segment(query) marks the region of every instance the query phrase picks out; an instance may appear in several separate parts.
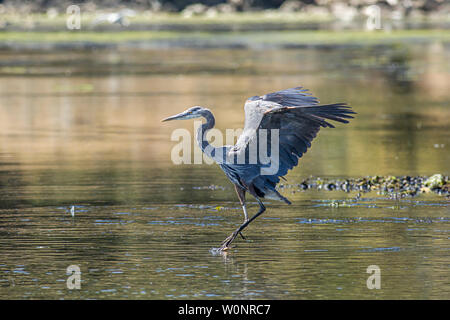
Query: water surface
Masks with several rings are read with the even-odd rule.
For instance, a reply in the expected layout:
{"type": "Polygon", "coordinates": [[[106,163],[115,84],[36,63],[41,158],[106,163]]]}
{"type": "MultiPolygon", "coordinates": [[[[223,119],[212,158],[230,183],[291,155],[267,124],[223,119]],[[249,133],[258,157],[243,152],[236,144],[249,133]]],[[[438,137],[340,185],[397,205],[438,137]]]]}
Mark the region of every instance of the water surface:
{"type": "MultiPolygon", "coordinates": [[[[373,175],[413,175],[449,174],[450,119],[449,102],[450,49],[446,43],[432,42],[417,45],[395,44],[362,48],[267,50],[140,50],[60,52],[1,52],[0,83],[0,297],[64,299],[88,298],[197,299],[219,298],[250,299],[341,299],[345,298],[408,299],[450,298],[449,271],[449,202],[444,196],[428,195],[396,200],[374,193],[364,194],[358,199],[354,193],[285,189],[281,192],[294,203],[290,206],[268,201],[268,210],[245,231],[248,241],[236,240],[236,247],[225,256],[210,253],[244,218],[232,186],[216,165],[175,165],[170,161],[172,131],[177,128],[194,129],[191,121],[162,124],[159,120],[194,105],[206,106],[215,113],[219,130],[241,128],[243,124],[243,103],[247,97],[299,85],[309,88],[324,103],[348,101],[359,114],[350,124],[322,131],[296,169],[287,175],[288,183],[295,184],[310,176],[346,178],[373,175]],[[81,290],[66,288],[66,267],[77,264],[81,270],[81,290]],[[382,275],[381,290],[369,290],[366,285],[369,265],[379,265],[382,275]],[[346,200],[345,204],[336,207],[333,203],[346,200]],[[74,205],[74,218],[69,212],[74,205]]],[[[251,213],[257,209],[256,203],[249,199],[251,213]]]]}

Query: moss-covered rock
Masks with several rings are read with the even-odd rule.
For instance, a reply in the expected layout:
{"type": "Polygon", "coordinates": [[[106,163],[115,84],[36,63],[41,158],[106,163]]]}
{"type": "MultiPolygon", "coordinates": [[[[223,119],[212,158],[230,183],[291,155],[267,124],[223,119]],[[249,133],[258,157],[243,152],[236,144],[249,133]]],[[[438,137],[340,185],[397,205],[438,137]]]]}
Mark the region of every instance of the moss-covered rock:
{"type": "Polygon", "coordinates": [[[445,181],[444,176],[441,174],[435,174],[427,179],[424,183],[425,186],[433,190],[434,189],[441,188],[443,185],[444,187],[445,181]]]}

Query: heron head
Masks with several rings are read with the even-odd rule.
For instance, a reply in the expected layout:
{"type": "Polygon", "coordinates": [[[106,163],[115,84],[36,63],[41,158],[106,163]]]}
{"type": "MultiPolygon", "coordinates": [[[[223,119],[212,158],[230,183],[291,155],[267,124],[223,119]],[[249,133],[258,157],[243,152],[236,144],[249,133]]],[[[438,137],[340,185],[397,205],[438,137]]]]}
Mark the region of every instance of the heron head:
{"type": "Polygon", "coordinates": [[[181,113],[168,117],[162,120],[162,122],[174,120],[181,120],[192,119],[202,117],[202,111],[206,109],[199,106],[194,106],[181,113]]]}

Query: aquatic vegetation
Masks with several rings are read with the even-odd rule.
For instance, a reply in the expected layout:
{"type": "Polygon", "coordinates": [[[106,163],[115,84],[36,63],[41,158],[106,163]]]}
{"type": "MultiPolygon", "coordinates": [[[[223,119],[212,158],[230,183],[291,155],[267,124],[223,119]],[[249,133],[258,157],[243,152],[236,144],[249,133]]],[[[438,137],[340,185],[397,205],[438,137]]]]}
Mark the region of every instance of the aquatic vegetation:
{"type": "MultiPolygon", "coordinates": [[[[346,192],[356,191],[366,193],[374,190],[380,194],[389,195],[394,198],[402,198],[408,196],[415,196],[421,193],[426,193],[433,192],[440,195],[450,196],[450,182],[449,177],[441,174],[436,174],[428,178],[419,176],[415,177],[407,176],[377,176],[343,179],[330,179],[314,177],[307,178],[300,183],[295,185],[289,185],[285,184],[280,186],[282,188],[298,188],[298,191],[312,189],[329,191],[338,190],[346,192]]],[[[331,204],[335,207],[343,204],[331,204]]]]}

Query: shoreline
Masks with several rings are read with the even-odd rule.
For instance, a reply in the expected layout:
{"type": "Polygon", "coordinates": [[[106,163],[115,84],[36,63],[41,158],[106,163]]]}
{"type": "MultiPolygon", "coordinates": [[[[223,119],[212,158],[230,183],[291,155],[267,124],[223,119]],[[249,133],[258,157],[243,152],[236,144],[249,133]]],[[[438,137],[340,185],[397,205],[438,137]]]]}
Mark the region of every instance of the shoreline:
{"type": "MultiPolygon", "coordinates": [[[[269,10],[223,13],[219,13],[215,15],[200,14],[189,16],[178,13],[138,11],[131,10],[132,15],[126,15],[126,9],[117,10],[101,10],[90,12],[81,11],[77,19],[80,23],[81,30],[102,32],[109,31],[176,31],[180,32],[189,31],[222,32],[253,31],[315,30],[362,30],[366,28],[368,17],[362,14],[353,16],[351,18],[341,17],[331,14],[320,14],[301,12],[285,12],[278,10],[269,10]]],[[[52,32],[68,30],[66,25],[70,15],[60,11],[54,13],[50,10],[45,13],[15,13],[9,14],[0,10],[0,32],[19,31],[52,32]]],[[[380,29],[389,30],[414,29],[450,29],[450,15],[445,13],[433,12],[433,14],[407,17],[400,17],[392,16],[392,12],[388,11],[380,16],[380,29]]]]}

